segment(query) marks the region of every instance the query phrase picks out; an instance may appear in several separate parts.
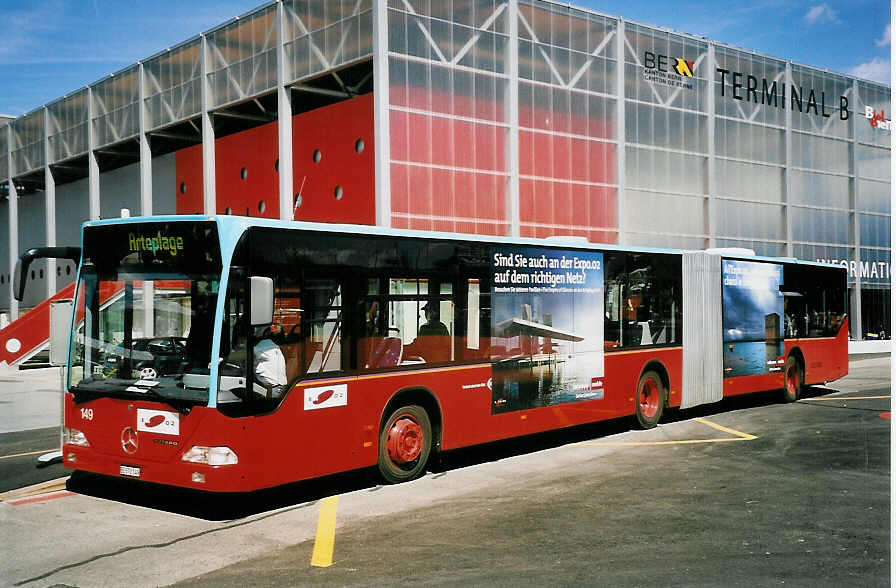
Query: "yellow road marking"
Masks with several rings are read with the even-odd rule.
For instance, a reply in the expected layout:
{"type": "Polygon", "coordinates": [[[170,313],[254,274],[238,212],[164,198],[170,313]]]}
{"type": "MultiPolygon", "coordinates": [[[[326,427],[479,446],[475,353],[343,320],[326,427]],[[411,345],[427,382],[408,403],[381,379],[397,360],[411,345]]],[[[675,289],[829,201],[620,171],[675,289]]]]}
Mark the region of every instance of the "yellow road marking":
{"type": "Polygon", "coordinates": [[[889,399],[892,397],[888,395],[884,395],[880,396],[852,396],[854,397],[843,396],[808,398],[801,399],[800,402],[823,401],[830,401],[853,400],[866,400],[889,399]]]}
{"type": "Polygon", "coordinates": [[[735,437],[707,439],[693,439],[661,441],[594,441],[577,443],[576,445],[593,446],[650,446],[673,445],[718,443],[755,440],[759,437],[719,425],[703,418],[695,418],[694,420],[723,432],[733,435],[735,437]]]}
{"type": "Polygon", "coordinates": [[[311,561],[311,565],[315,567],[328,567],[332,565],[335,536],[335,528],[338,500],[338,496],[333,496],[321,500],[321,505],[317,530],[311,561]]]}
{"type": "Polygon", "coordinates": [[[52,449],[48,449],[29,452],[20,453],[0,456],[0,459],[6,459],[34,455],[43,454],[52,452],[60,450],[57,448],[52,449]]]}
{"type": "Polygon", "coordinates": [[[756,436],[725,427],[712,422],[707,420],[703,418],[694,418],[695,421],[700,422],[718,430],[724,432],[734,435],[745,440],[753,440],[757,438],[756,436]]]}

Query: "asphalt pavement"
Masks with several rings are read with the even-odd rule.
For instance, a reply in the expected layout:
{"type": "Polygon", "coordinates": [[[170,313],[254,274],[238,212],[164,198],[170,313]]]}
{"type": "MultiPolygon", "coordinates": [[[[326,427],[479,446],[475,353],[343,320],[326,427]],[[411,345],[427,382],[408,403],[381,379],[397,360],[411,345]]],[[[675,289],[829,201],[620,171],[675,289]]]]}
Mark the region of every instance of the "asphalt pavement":
{"type": "MultiPolygon", "coordinates": [[[[308,567],[316,543],[310,540],[179,583],[183,586],[239,586],[247,580],[268,586],[468,585],[740,586],[889,586],[890,563],[890,397],[887,362],[857,362],[850,378],[825,388],[813,388],[805,400],[782,406],[773,394],[756,395],[685,413],[656,431],[638,431],[595,437],[539,451],[540,460],[531,455],[507,458],[515,473],[511,480],[497,475],[490,491],[465,492],[422,508],[347,523],[337,534],[334,563],[328,568],[308,567]],[[597,448],[614,451],[592,453],[597,448]]],[[[462,475],[462,470],[446,470],[444,476],[462,475]]]]}

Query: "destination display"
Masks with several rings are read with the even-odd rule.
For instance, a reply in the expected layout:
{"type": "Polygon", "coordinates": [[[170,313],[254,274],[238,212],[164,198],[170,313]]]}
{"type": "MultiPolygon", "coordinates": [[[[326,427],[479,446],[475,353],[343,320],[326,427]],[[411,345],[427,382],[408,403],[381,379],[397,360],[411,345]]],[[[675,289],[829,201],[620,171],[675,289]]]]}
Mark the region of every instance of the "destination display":
{"type": "Polygon", "coordinates": [[[510,246],[492,249],[493,288],[491,321],[493,374],[492,391],[492,413],[498,413],[603,398],[603,328],[604,324],[603,257],[601,252],[540,249],[510,246]]]}
{"type": "Polygon", "coordinates": [[[133,271],[189,271],[189,267],[198,268],[220,265],[220,251],[216,245],[218,241],[217,228],[214,222],[183,222],[155,222],[97,227],[86,227],[84,235],[85,251],[89,254],[88,261],[101,268],[118,268],[133,271]]]}

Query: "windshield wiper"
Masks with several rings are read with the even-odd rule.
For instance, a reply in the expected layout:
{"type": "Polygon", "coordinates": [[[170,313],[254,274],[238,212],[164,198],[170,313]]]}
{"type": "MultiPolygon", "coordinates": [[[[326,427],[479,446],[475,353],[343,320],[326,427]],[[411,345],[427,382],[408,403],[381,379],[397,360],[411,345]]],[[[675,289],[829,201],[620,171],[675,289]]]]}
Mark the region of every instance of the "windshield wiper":
{"type": "Polygon", "coordinates": [[[169,405],[180,413],[185,416],[189,414],[197,402],[192,400],[181,398],[166,396],[155,390],[152,389],[148,390],[148,394],[161,401],[169,405]]]}
{"type": "Polygon", "coordinates": [[[93,389],[80,386],[74,387],[70,389],[74,397],[74,403],[79,404],[100,397],[135,398],[135,397],[158,401],[167,404],[185,416],[189,414],[194,406],[201,404],[202,400],[187,399],[165,394],[159,389],[153,386],[142,386],[135,383],[129,384],[123,390],[120,382],[116,383],[101,381],[88,383],[93,389]]]}

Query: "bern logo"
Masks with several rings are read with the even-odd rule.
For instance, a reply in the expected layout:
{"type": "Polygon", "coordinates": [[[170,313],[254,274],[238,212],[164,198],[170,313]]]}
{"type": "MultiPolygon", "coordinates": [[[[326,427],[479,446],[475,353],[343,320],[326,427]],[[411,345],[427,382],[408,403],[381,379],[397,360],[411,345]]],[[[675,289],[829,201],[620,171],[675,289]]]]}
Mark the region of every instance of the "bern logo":
{"type": "Polygon", "coordinates": [[[676,72],[680,75],[687,77],[693,77],[694,75],[693,71],[694,65],[694,61],[688,61],[684,59],[680,58],[675,58],[675,64],[674,68],[676,72]]]}

